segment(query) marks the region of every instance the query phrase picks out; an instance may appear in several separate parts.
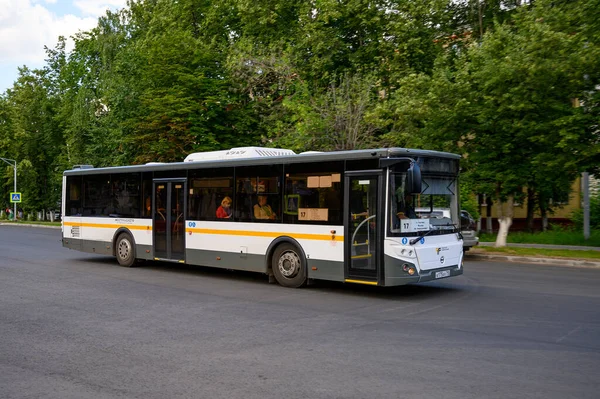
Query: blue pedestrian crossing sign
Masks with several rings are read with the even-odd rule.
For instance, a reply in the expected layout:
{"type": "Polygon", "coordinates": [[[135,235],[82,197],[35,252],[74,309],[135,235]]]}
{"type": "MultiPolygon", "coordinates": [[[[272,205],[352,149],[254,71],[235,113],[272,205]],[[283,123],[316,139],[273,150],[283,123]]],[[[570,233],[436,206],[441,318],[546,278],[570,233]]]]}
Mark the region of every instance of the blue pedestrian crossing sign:
{"type": "Polygon", "coordinates": [[[22,197],[20,192],[11,192],[10,195],[10,202],[13,203],[18,203],[22,202],[22,197]]]}

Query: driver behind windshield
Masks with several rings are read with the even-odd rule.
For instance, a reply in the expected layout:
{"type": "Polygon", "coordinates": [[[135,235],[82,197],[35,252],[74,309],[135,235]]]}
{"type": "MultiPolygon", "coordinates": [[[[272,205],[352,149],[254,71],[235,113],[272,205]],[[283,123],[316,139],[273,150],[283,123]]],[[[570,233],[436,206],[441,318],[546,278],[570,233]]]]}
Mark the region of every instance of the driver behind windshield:
{"type": "Polygon", "coordinates": [[[417,217],[413,204],[413,196],[407,193],[401,197],[402,201],[398,203],[398,208],[397,217],[400,219],[416,219],[417,217]]]}

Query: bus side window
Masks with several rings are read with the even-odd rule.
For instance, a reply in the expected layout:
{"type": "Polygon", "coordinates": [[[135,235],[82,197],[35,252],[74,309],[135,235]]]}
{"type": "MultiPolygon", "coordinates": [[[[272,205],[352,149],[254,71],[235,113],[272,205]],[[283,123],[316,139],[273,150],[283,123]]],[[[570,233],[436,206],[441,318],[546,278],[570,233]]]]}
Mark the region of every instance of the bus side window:
{"type": "Polygon", "coordinates": [[[343,223],[342,200],[342,179],[343,163],[330,163],[325,167],[321,164],[304,165],[300,164],[286,165],[284,198],[287,199],[283,217],[285,223],[296,223],[340,225],[343,223]],[[303,218],[298,210],[304,208],[318,210],[319,220],[310,220],[305,217],[303,218]]]}
{"type": "MultiPolygon", "coordinates": [[[[199,177],[190,179],[190,189],[188,205],[189,218],[196,218],[199,220],[220,220],[216,214],[223,198],[227,196],[231,196],[233,191],[233,176],[227,176],[227,172],[232,174],[232,169],[220,171],[220,177],[199,177]]],[[[210,173],[209,171],[199,170],[194,173],[210,173]]]]}
{"type": "Polygon", "coordinates": [[[242,178],[237,180],[237,194],[234,203],[234,214],[236,219],[242,221],[249,221],[253,220],[253,207],[256,200],[256,196],[254,193],[256,184],[252,184],[252,178],[242,178]]]}
{"type": "Polygon", "coordinates": [[[210,190],[205,188],[200,191],[199,199],[199,207],[198,209],[199,219],[204,220],[212,220],[216,211],[216,197],[215,193],[210,190]]]}
{"type": "Polygon", "coordinates": [[[141,177],[139,173],[125,173],[121,174],[111,174],[112,190],[112,201],[108,209],[109,213],[121,216],[130,217],[140,217],[141,212],[140,207],[140,177],[141,177]]]}
{"type": "Polygon", "coordinates": [[[81,176],[67,176],[66,204],[65,208],[66,214],[65,216],[70,216],[81,215],[82,212],[81,207],[81,188],[82,180],[81,176]]]}
{"type": "Polygon", "coordinates": [[[110,175],[91,175],[83,177],[83,216],[107,216],[108,207],[112,206],[111,201],[111,190],[110,175]]]}
{"type": "Polygon", "coordinates": [[[275,165],[266,165],[264,166],[256,166],[240,167],[236,168],[236,194],[234,204],[234,213],[237,220],[244,221],[273,222],[281,222],[282,192],[280,186],[282,167],[275,165]]]}

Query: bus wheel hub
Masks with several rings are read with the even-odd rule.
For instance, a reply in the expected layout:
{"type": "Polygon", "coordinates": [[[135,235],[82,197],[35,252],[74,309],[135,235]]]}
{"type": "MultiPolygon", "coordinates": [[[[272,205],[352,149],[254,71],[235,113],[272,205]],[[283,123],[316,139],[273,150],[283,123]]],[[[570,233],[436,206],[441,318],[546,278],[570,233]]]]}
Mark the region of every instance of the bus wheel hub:
{"type": "Polygon", "coordinates": [[[278,262],[278,268],[281,274],[287,278],[292,278],[297,275],[301,264],[300,259],[296,253],[289,251],[282,254],[278,262]]]}
{"type": "Polygon", "coordinates": [[[123,259],[126,259],[129,255],[130,251],[129,244],[126,240],[121,240],[119,243],[118,252],[119,256],[123,259]]]}

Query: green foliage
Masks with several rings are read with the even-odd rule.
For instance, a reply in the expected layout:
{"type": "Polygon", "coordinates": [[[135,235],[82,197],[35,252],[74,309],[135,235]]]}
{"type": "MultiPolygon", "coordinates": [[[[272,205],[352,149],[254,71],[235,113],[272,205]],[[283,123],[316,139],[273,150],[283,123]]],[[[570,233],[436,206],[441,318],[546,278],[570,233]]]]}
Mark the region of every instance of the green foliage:
{"type": "Polygon", "coordinates": [[[471,216],[476,220],[480,218],[479,208],[477,196],[476,197],[473,183],[468,180],[468,178],[461,178],[460,185],[460,209],[468,211],[471,216]]]}
{"type": "Polygon", "coordinates": [[[565,33],[553,31],[548,25],[533,19],[531,15],[524,14],[511,25],[500,25],[491,33],[487,33],[481,46],[470,48],[468,69],[471,82],[475,89],[471,108],[477,118],[478,126],[472,139],[465,140],[465,149],[477,166],[474,172],[484,179],[493,179],[500,189],[498,196],[502,199],[526,186],[544,186],[558,177],[556,172],[572,181],[577,171],[577,159],[576,152],[585,127],[577,123],[578,110],[572,106],[571,101],[574,92],[583,91],[584,85],[575,83],[584,75],[578,58],[572,55],[581,51],[579,42],[565,33]],[[492,164],[484,161],[490,158],[497,160],[492,164]]]}
{"type": "MultiPolygon", "coordinates": [[[[590,196],[590,229],[600,231],[600,193],[596,192],[596,194],[590,196]]],[[[583,228],[584,220],[583,209],[577,209],[572,213],[571,218],[575,225],[577,229],[581,231],[583,228]]]]}
{"type": "Polygon", "coordinates": [[[518,196],[525,187],[533,189],[540,207],[551,211],[551,201],[565,196],[578,171],[597,160],[599,151],[597,134],[594,130],[598,120],[593,118],[597,109],[595,101],[586,101],[586,107],[573,108],[573,98],[587,98],[598,95],[596,90],[598,66],[596,56],[598,48],[590,45],[589,36],[574,29],[572,25],[563,26],[553,23],[558,13],[564,19],[569,19],[571,10],[548,3],[541,4],[514,10],[504,24],[500,18],[482,37],[480,42],[459,46],[440,57],[432,74],[413,74],[399,80],[399,87],[387,105],[396,127],[386,137],[389,141],[399,143],[414,143],[418,134],[418,146],[461,152],[465,155],[463,166],[465,180],[472,181],[472,189],[504,202],[509,196],[518,196]],[[546,21],[545,16],[551,16],[553,21],[546,21]]]}
{"type": "MultiPolygon", "coordinates": [[[[572,229],[557,228],[542,232],[535,233],[519,232],[513,232],[506,238],[509,243],[535,244],[558,245],[591,246],[596,246],[600,247],[600,230],[595,230],[591,231],[591,235],[589,240],[585,240],[583,236],[583,231],[579,229],[572,229]]],[[[496,236],[492,234],[480,233],[479,236],[481,242],[495,242],[496,236]]]]}
{"type": "MultiPolygon", "coordinates": [[[[599,171],[600,157],[597,129],[600,118],[600,26],[595,14],[600,0],[522,2],[518,0],[410,0],[401,2],[377,1],[233,0],[130,0],[124,10],[104,14],[92,30],[74,35],[75,48],[67,52],[65,37],[47,52],[46,65],[39,70],[22,69],[15,85],[0,97],[0,155],[22,163],[22,183],[28,208],[53,207],[60,191],[61,172],[79,163],[101,166],[161,161],[180,161],[190,152],[254,145],[287,146],[299,151],[398,146],[450,151],[463,154],[461,206],[476,216],[478,207],[469,192],[485,193],[501,200],[526,188],[534,191],[538,208],[551,212],[552,199],[563,197],[575,175],[582,170],[599,171]]],[[[9,190],[13,175],[2,173],[2,188],[9,190]]]]}
{"type": "MultiPolygon", "coordinates": [[[[6,143],[4,157],[17,160],[17,190],[23,193],[24,202],[22,206],[25,210],[54,207],[59,198],[60,194],[54,175],[56,168],[58,156],[61,150],[62,135],[55,117],[57,101],[48,90],[48,76],[44,71],[21,68],[19,77],[12,89],[7,92],[6,105],[10,110],[6,115],[11,129],[5,132],[4,142],[6,143]]],[[[7,175],[7,186],[13,187],[13,174],[7,175]]]]}
{"type": "Polygon", "coordinates": [[[377,126],[371,120],[375,102],[376,93],[374,89],[374,79],[369,77],[343,75],[340,79],[334,79],[328,87],[322,91],[312,90],[305,85],[298,87],[295,95],[284,101],[283,106],[290,114],[290,124],[286,127],[279,125],[283,133],[275,142],[281,146],[295,149],[299,151],[314,150],[343,150],[374,147],[377,126]]]}

